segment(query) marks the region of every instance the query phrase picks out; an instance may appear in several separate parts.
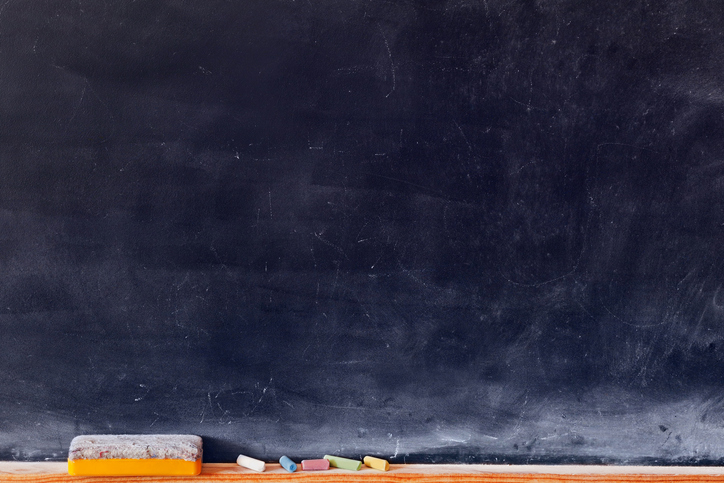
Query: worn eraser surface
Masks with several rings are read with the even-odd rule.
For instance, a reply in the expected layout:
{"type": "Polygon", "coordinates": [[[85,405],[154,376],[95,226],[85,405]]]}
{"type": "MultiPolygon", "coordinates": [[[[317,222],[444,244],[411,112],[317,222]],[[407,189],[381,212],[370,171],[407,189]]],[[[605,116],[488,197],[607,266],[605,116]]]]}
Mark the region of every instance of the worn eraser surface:
{"type": "Polygon", "coordinates": [[[163,476],[196,475],[201,472],[202,458],[202,438],[194,435],[84,435],[76,437],[71,441],[68,458],[68,470],[71,475],[84,476],[163,476]]]}
{"type": "Polygon", "coordinates": [[[199,436],[191,435],[83,435],[75,437],[71,442],[68,460],[122,459],[174,459],[190,461],[200,460],[202,456],[202,440],[199,436]]]}

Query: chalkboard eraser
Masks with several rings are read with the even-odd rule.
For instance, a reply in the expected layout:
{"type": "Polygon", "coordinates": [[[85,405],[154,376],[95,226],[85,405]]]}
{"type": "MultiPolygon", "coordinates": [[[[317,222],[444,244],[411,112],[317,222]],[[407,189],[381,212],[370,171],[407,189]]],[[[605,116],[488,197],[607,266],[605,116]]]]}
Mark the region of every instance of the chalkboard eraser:
{"type": "Polygon", "coordinates": [[[360,470],[362,465],[361,461],[354,460],[337,456],[325,455],[324,459],[328,460],[330,465],[338,468],[356,471],[360,470]]]}
{"type": "Polygon", "coordinates": [[[68,468],[69,474],[75,476],[193,476],[201,473],[202,461],[202,438],[194,435],[84,435],[73,438],[69,447],[68,468]]]}
{"type": "Polygon", "coordinates": [[[328,470],[330,465],[329,460],[325,459],[314,459],[312,460],[303,460],[301,463],[302,470],[305,471],[328,470]]]}

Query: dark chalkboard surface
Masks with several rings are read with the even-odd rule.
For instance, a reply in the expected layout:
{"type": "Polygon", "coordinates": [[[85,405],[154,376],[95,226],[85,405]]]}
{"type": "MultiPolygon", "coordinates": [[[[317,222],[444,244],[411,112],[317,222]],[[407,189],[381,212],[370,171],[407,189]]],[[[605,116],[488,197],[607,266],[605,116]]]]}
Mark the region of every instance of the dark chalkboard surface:
{"type": "Polygon", "coordinates": [[[71,437],[86,433],[192,433],[204,437],[206,462],[232,461],[241,452],[259,458],[382,455],[394,462],[440,462],[718,464],[724,460],[724,5],[719,1],[593,1],[549,0],[411,1],[317,0],[174,1],[2,0],[0,15],[0,459],[64,460],[71,437]]]}

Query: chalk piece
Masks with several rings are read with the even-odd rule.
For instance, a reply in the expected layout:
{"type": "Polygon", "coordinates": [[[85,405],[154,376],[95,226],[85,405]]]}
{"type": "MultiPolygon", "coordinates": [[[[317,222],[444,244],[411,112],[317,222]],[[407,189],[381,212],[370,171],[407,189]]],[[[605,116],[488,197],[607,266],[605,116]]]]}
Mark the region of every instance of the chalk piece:
{"type": "Polygon", "coordinates": [[[350,459],[336,456],[329,455],[325,455],[324,458],[329,461],[330,465],[338,468],[356,471],[360,470],[363,462],[359,461],[350,459]]]}
{"type": "Polygon", "coordinates": [[[389,462],[386,460],[370,456],[365,456],[363,460],[365,465],[371,468],[376,469],[382,471],[389,471],[389,462]]]}
{"type": "Polygon", "coordinates": [[[279,461],[280,465],[289,472],[295,472],[297,468],[297,466],[291,459],[286,456],[282,456],[279,461]]]}
{"type": "Polygon", "coordinates": [[[311,460],[302,460],[301,465],[303,471],[326,470],[328,470],[330,465],[329,460],[325,459],[315,459],[311,460]]]}
{"type": "Polygon", "coordinates": [[[265,471],[265,462],[247,456],[239,455],[237,459],[237,464],[246,468],[256,471],[261,472],[265,471]]]}

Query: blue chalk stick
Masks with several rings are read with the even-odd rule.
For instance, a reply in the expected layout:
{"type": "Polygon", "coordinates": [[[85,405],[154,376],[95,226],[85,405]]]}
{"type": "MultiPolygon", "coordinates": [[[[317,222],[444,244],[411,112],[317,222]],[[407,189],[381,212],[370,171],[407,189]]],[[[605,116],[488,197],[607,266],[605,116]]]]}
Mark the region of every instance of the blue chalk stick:
{"type": "Polygon", "coordinates": [[[280,465],[285,469],[290,472],[295,472],[297,468],[297,466],[291,459],[286,456],[282,456],[279,461],[280,465]]]}

